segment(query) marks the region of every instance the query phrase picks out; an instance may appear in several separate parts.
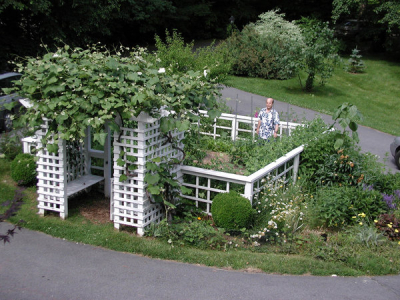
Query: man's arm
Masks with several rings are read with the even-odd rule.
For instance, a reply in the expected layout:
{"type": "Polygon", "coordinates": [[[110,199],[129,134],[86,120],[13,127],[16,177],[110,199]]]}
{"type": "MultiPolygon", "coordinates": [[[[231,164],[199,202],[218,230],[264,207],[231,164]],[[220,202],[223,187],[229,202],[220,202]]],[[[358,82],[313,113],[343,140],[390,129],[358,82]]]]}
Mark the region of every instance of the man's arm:
{"type": "Polygon", "coordinates": [[[274,138],[278,137],[277,136],[278,130],[279,130],[279,126],[277,123],[275,126],[274,132],[273,136],[274,134],[274,138]]]}
{"type": "Polygon", "coordinates": [[[259,120],[258,123],[257,130],[256,128],[256,133],[259,134],[259,129],[261,124],[261,120],[259,120]]]}

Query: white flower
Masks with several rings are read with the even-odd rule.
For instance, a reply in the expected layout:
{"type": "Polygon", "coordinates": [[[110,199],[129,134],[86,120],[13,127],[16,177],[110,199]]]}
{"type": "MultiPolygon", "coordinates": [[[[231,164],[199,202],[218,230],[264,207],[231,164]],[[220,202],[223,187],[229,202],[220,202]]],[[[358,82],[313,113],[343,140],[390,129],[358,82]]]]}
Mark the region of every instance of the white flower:
{"type": "Polygon", "coordinates": [[[158,73],[165,73],[165,68],[160,68],[158,71],[158,73]]]}
{"type": "Polygon", "coordinates": [[[56,52],[53,56],[54,58],[59,57],[59,56],[56,52]]]}
{"type": "Polygon", "coordinates": [[[137,72],[138,75],[142,75],[142,72],[137,72]]]}
{"type": "Polygon", "coordinates": [[[204,73],[204,77],[207,77],[207,70],[204,70],[203,75],[204,73]]]}

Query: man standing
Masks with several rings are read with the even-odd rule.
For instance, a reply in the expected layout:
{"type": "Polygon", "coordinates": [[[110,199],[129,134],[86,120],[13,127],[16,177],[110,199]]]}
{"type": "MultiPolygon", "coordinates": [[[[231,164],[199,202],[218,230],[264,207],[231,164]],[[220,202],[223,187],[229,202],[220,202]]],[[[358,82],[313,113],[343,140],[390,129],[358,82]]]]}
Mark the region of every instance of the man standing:
{"type": "Polygon", "coordinates": [[[273,98],[266,98],[266,108],[261,109],[258,116],[259,118],[257,129],[256,131],[260,138],[264,140],[268,140],[272,136],[276,139],[280,122],[278,112],[273,108],[274,100],[273,98]]]}

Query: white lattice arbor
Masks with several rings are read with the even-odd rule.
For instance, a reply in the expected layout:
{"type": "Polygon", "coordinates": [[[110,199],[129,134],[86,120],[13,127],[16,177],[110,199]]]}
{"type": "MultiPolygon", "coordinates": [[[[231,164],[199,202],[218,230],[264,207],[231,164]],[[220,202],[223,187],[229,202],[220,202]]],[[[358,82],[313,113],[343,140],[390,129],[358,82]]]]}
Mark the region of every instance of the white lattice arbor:
{"type": "MultiPolygon", "coordinates": [[[[111,218],[114,222],[114,227],[119,229],[121,225],[136,227],[138,235],[143,235],[145,227],[154,222],[158,222],[164,217],[162,204],[157,203],[152,203],[150,195],[146,191],[146,184],[144,180],[146,173],[146,162],[158,157],[166,159],[176,158],[181,159],[183,153],[172,147],[170,143],[166,142],[166,137],[160,132],[160,120],[149,117],[147,114],[141,113],[139,117],[131,119],[132,128],[121,128],[121,134],[114,134],[114,169],[112,189],[111,208],[111,218]],[[128,163],[122,167],[117,163],[119,158],[128,163]],[[128,179],[124,181],[120,182],[120,176],[128,174],[128,179]],[[130,162],[128,156],[137,158],[130,162]],[[130,169],[130,165],[135,166],[130,169]]],[[[185,133],[176,131],[171,134],[179,141],[178,147],[182,148],[181,140],[183,139],[185,133]]],[[[177,173],[177,180],[181,179],[180,166],[176,166],[172,171],[177,173]]]]}

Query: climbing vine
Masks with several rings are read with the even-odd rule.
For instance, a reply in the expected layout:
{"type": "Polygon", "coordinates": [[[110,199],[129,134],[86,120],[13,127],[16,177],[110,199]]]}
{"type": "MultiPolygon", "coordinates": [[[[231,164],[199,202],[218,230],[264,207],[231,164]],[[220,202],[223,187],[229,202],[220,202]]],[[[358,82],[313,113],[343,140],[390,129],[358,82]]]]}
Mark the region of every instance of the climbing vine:
{"type": "MultiPolygon", "coordinates": [[[[49,129],[43,141],[50,152],[56,152],[59,139],[83,143],[87,126],[91,126],[94,141],[104,144],[107,135],[104,131],[104,125],[107,123],[113,131],[118,132],[125,121],[143,112],[154,118],[160,118],[160,129],[172,147],[179,147],[170,132],[176,129],[180,131],[188,130],[192,124],[198,120],[200,109],[208,110],[211,119],[219,115],[216,101],[219,91],[216,83],[205,76],[206,72],[195,72],[190,70],[185,73],[174,74],[171,68],[160,68],[145,59],[146,50],[142,48],[132,49],[121,47],[112,52],[100,45],[89,46],[88,49],[72,48],[66,45],[53,52],[49,52],[42,57],[28,59],[17,63],[18,69],[23,75],[16,87],[18,93],[29,99],[32,105],[21,119],[21,124],[28,124],[34,131],[41,127],[44,119],[48,120],[49,129]],[[171,112],[161,115],[161,110],[171,112]]],[[[148,184],[148,192],[152,195],[152,199],[159,202],[170,203],[180,189],[170,168],[180,162],[175,159],[164,158],[148,162],[146,167],[151,171],[144,177],[148,184]]],[[[118,165],[127,165],[127,173],[121,180],[127,179],[132,168],[133,158],[124,159],[124,155],[120,155],[118,165]]]]}

